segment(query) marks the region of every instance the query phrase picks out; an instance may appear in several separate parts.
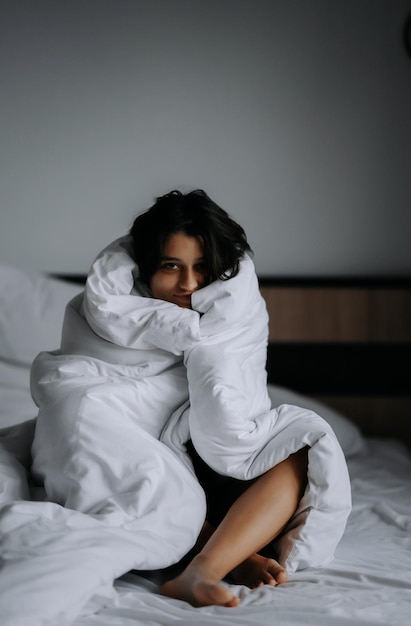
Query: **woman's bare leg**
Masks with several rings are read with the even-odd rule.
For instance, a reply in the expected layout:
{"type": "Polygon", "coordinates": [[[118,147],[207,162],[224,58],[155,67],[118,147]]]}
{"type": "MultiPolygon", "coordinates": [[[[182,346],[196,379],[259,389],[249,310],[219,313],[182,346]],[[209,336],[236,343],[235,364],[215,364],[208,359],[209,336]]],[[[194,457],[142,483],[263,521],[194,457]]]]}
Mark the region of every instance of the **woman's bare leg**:
{"type": "MultiPolygon", "coordinates": [[[[257,553],[253,554],[228,573],[227,579],[231,582],[237,584],[242,584],[247,586],[253,588],[267,584],[274,586],[287,579],[287,574],[284,569],[279,563],[272,558],[265,557],[257,553]]],[[[185,568],[202,549],[215,531],[216,527],[212,525],[209,521],[205,522],[195,545],[185,557],[181,561],[185,568]]]]}
{"type": "MultiPolygon", "coordinates": [[[[249,558],[253,561],[254,557],[263,558],[255,554],[280,534],[294,513],[305,488],[307,473],[306,449],[292,455],[257,479],[234,503],[223,520],[198,554],[181,574],[161,587],[161,594],[184,600],[195,606],[214,605],[237,606],[240,600],[220,582],[231,572],[238,574],[249,558]]],[[[273,563],[269,574],[274,584],[287,581],[287,575],[284,568],[271,559],[267,559],[273,563]]]]}

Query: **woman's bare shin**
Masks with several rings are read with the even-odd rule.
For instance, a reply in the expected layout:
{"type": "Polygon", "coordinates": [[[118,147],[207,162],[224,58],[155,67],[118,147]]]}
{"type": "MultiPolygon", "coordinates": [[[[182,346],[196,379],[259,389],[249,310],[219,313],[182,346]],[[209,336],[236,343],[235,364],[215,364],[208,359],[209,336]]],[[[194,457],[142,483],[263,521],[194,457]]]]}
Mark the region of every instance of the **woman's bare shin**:
{"type": "MultiPolygon", "coordinates": [[[[279,535],[294,513],[305,489],[307,473],[307,461],[306,450],[302,450],[288,458],[259,477],[234,503],[222,521],[201,550],[179,577],[163,585],[162,593],[169,596],[185,599],[193,604],[219,604],[227,606],[234,606],[238,603],[229,590],[222,587],[220,583],[224,578],[279,535]],[[206,581],[207,594],[197,592],[203,588],[200,581],[206,581]],[[210,591],[214,586],[215,600],[214,592],[210,591]]],[[[287,577],[283,568],[277,566],[278,582],[283,582],[287,577]]]]}
{"type": "Polygon", "coordinates": [[[238,499],[232,506],[225,517],[202,549],[201,554],[210,559],[221,572],[222,578],[230,571],[245,559],[264,547],[279,535],[295,512],[305,488],[307,472],[306,452],[302,451],[291,456],[259,477],[238,499]]]}

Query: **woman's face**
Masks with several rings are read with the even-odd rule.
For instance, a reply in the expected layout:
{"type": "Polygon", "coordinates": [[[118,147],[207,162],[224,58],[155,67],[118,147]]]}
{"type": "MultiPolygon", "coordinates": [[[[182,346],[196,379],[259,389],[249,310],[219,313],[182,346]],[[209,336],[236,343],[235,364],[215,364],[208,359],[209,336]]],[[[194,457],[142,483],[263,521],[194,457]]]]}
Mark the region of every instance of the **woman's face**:
{"type": "Polygon", "coordinates": [[[200,238],[186,235],[185,233],[179,232],[169,236],[165,245],[158,269],[151,278],[150,286],[153,297],[173,303],[184,308],[191,308],[191,294],[206,284],[206,264],[204,256],[203,245],[200,238]]]}

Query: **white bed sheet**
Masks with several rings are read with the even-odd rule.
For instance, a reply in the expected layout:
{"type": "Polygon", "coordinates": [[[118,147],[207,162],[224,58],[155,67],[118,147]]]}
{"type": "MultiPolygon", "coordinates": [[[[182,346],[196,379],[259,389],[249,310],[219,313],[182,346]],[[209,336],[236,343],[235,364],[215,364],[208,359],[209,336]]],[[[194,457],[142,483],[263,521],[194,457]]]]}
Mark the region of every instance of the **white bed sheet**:
{"type": "MultiPolygon", "coordinates": [[[[364,441],[355,427],[341,416],[287,390],[274,387],[271,391],[273,401],[300,404],[317,411],[331,423],[346,454],[352,483],[353,507],[345,533],[338,547],[334,561],[327,568],[301,571],[292,574],[288,583],[275,588],[267,587],[251,590],[244,587],[232,587],[242,600],[240,606],[234,609],[213,607],[194,608],[186,603],[159,596],[156,577],[131,573],[127,574],[92,599],[73,622],[74,626],[165,626],[169,625],[194,626],[228,625],[247,626],[342,625],[346,626],[379,625],[407,626],[411,624],[411,460],[409,452],[397,442],[364,441]]],[[[0,428],[35,417],[36,409],[29,392],[29,369],[32,358],[43,348],[58,347],[61,323],[65,304],[80,288],[11,268],[0,266],[0,428]],[[19,315],[11,314],[18,309],[19,315]]],[[[46,621],[41,626],[67,626],[64,622],[46,621]]]]}
{"type": "MultiPolygon", "coordinates": [[[[161,597],[155,582],[135,573],[127,574],[115,583],[115,594],[105,599],[106,606],[76,621],[75,626],[165,626],[177,624],[184,626],[234,625],[239,626],[280,626],[323,625],[336,626],[411,625],[411,459],[408,451],[399,443],[368,440],[366,450],[348,461],[353,489],[353,509],[343,538],[338,547],[334,561],[326,568],[301,571],[292,574],[288,583],[274,588],[267,586],[254,590],[238,586],[232,587],[242,600],[238,608],[222,608],[216,607],[194,608],[183,602],[161,597]]],[[[94,611],[99,598],[87,607],[89,611],[94,611]]]]}

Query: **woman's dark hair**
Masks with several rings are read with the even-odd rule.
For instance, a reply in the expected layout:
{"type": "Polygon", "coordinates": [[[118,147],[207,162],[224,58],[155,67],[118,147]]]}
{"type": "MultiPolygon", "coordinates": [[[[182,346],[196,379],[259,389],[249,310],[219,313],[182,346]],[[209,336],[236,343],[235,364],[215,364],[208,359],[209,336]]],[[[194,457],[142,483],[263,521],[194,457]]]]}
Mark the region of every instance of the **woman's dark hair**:
{"type": "Polygon", "coordinates": [[[204,253],[207,269],[207,281],[211,282],[217,279],[226,280],[235,276],[239,270],[239,263],[245,252],[252,253],[243,228],[238,224],[202,190],[198,189],[185,194],[176,190],[158,198],[151,208],[136,217],[130,231],[133,241],[133,250],[134,258],[139,268],[141,281],[149,285],[152,276],[158,270],[166,241],[171,234],[182,232],[187,235],[201,238],[204,248],[204,253]]]}

